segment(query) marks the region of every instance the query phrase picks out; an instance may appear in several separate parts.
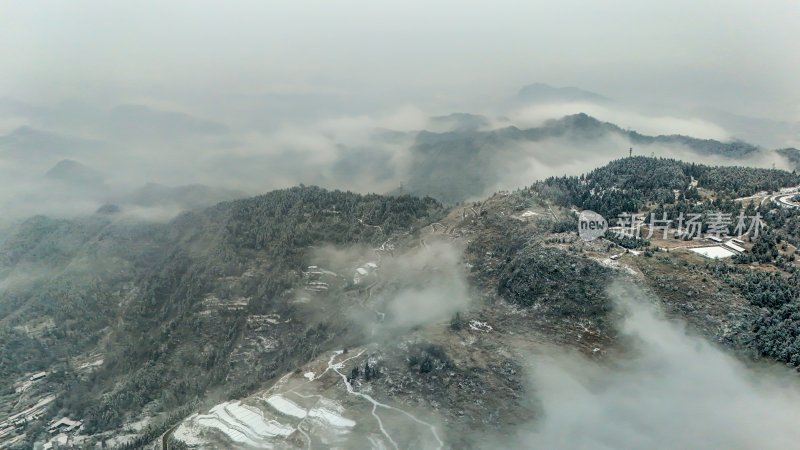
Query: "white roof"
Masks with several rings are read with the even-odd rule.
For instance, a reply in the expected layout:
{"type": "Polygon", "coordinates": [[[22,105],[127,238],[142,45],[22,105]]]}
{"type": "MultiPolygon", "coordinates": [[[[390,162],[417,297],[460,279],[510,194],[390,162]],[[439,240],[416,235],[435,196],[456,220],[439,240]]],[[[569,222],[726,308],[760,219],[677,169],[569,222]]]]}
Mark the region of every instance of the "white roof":
{"type": "Polygon", "coordinates": [[[729,248],[737,252],[742,253],[746,251],[744,248],[736,244],[731,240],[728,240],[724,245],[729,248]]]}
{"type": "Polygon", "coordinates": [[[64,417],[59,420],[55,422],[51,425],[50,426],[51,429],[56,428],[62,425],[65,425],[69,427],[73,427],[82,423],[81,421],[74,421],[67,417],[64,417]]]}
{"type": "Polygon", "coordinates": [[[356,269],[356,272],[361,275],[367,275],[368,273],[366,269],[360,267],[356,269]]]}
{"type": "Polygon", "coordinates": [[[724,247],[720,246],[713,246],[709,247],[705,247],[691,248],[690,250],[701,255],[705,257],[714,259],[719,258],[725,258],[734,256],[736,254],[734,252],[724,247]]]}

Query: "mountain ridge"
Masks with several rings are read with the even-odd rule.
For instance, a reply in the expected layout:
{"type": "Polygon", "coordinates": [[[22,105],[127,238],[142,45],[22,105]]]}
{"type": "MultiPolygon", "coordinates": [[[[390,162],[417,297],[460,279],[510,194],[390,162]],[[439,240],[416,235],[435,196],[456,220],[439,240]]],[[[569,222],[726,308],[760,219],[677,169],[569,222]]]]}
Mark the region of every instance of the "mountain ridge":
{"type": "MultiPolygon", "coordinates": [[[[610,257],[623,249],[610,238],[587,244],[577,236],[574,208],[591,208],[611,217],[619,211],[715,208],[734,210],[733,197],[800,183],[798,175],[778,170],[705,166],[668,159],[637,156],[618,160],[578,177],[550,177],[518,190],[447,208],[431,198],[355,194],[304,185],[186,212],[165,224],[145,224],[99,216],[69,220],[35,217],[8,235],[0,248],[0,342],[21,359],[0,359],[0,375],[10,385],[36,371],[47,371],[47,378],[21,392],[0,392],[0,418],[19,402],[33,404],[57,392],[44,417],[69,416],[84,421],[83,435],[95,441],[114,438],[134,421],[149,421],[135,442],[148,443],[172,429],[174,441],[201,442],[200,448],[239,447],[223,426],[208,426],[207,418],[226,411],[235,422],[250,410],[295,431],[301,426],[285,413],[288,391],[319,398],[340,424],[361,423],[356,431],[332,431],[330,423],[312,422],[309,440],[328,439],[345,446],[394,440],[416,448],[438,448],[431,429],[449,446],[463,448],[485,440],[487,433],[508,433],[542,418],[521,356],[544,346],[560,346],[601,361],[627,354],[625,339],[619,339],[610,282],[620,280],[652,294],[669,313],[744,358],[781,359],[768,345],[793,326],[792,320],[772,320],[795,306],[790,297],[760,298],[748,283],[784,283],[777,289],[788,290],[797,277],[782,281],[746,266],[705,263],[690,251],[660,252],[645,246],[612,265],[610,257]],[[380,407],[382,414],[399,414],[386,422],[386,433],[376,426],[366,397],[393,408],[380,407]],[[261,409],[269,399],[284,410],[261,409]]],[[[768,225],[790,245],[800,245],[791,231],[800,226],[800,214],[767,204],[758,207],[768,225]]],[[[774,241],[754,241],[753,255],[775,270],[787,270],[793,264],[774,241]]],[[[305,446],[306,438],[292,431],[294,438],[259,437],[261,445],[305,446]]],[[[303,397],[290,397],[299,406],[303,397]]]]}

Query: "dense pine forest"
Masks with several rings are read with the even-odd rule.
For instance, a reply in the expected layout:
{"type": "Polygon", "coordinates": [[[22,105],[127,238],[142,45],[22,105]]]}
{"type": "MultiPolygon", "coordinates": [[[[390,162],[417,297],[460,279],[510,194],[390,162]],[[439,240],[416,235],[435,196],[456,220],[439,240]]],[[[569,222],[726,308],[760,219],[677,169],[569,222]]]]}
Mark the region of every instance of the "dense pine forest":
{"type": "Polygon", "coordinates": [[[545,200],[566,207],[575,206],[581,209],[590,209],[608,218],[624,213],[637,212],[649,205],[675,204],[684,201],[694,203],[701,199],[697,187],[716,192],[717,199],[730,199],[748,196],[760,191],[777,191],[780,187],[800,185],[800,176],[793,172],[771,169],[760,169],[737,167],[708,166],[669,159],[637,156],[613,161],[607,165],[580,176],[551,177],[533,184],[528,190],[545,200]],[[696,187],[692,185],[692,180],[696,180],[696,187]]]}
{"type": "Polygon", "coordinates": [[[22,266],[42,276],[28,282],[20,281],[4,291],[0,304],[0,345],[5,349],[0,360],[0,378],[6,386],[23,373],[50,368],[68,388],[55,407],[63,413],[85,418],[86,429],[93,432],[119,427],[125,418],[146,406],[167,412],[194,400],[225,381],[229,392],[253,383],[252,375],[264,380],[290,369],[310,356],[313,348],[336,336],[329,324],[296,322],[282,330],[278,353],[237,375],[239,382],[232,380],[229,355],[247,328],[246,316],[278,311],[289,314],[292,287],[296,287],[308,253],[314,246],[360,244],[377,247],[395,233],[412,233],[440,217],[444,210],[435,200],[407,196],[391,197],[325,190],[317,187],[297,187],[252,198],[222,203],[207,210],[185,213],[167,225],[127,225],[100,218],[72,221],[36,217],[23,224],[0,248],[0,274],[22,266]],[[95,346],[108,327],[115,329],[107,339],[104,365],[89,376],[81,375],[63,358],[95,346]],[[250,299],[244,311],[221,311],[210,316],[199,313],[209,292],[222,297],[246,297],[250,299]],[[52,317],[39,339],[32,339],[18,329],[38,317],[52,317]],[[241,276],[256,260],[261,262],[259,275],[233,284],[220,281],[241,276]]]}

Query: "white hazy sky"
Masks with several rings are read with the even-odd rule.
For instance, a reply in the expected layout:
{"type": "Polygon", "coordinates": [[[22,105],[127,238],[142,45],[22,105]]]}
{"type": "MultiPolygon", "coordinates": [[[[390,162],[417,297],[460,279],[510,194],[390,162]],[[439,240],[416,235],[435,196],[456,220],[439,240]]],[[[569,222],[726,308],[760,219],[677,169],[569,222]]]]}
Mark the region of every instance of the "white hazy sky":
{"type": "Polygon", "coordinates": [[[212,106],[217,99],[271,93],[356,93],[385,101],[407,102],[438,101],[456,106],[474,101],[486,104],[498,96],[513,94],[520,86],[533,82],[577,86],[621,100],[647,105],[711,106],[746,115],[800,121],[800,1],[685,1],[653,2],[636,0],[543,2],[537,1],[296,1],[107,1],[73,0],[39,2],[8,0],[0,4],[0,96],[45,102],[79,98],[116,102],[146,98],[177,105],[212,106]]]}

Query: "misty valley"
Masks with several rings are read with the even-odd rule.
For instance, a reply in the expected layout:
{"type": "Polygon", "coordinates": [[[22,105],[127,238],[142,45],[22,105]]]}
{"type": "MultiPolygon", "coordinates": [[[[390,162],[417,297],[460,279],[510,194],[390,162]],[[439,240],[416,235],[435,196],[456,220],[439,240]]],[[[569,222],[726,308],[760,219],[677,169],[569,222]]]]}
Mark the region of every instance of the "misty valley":
{"type": "Polygon", "coordinates": [[[795,61],[797,5],[642,4],[624,1],[610,5],[535,2],[394,4],[387,2],[205,4],[178,0],[129,6],[118,2],[54,2],[46,6],[12,1],[0,21],[0,50],[8,64],[0,83],[0,449],[229,450],[310,449],[788,449],[800,447],[800,115],[795,61]]]}

